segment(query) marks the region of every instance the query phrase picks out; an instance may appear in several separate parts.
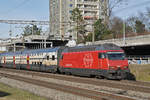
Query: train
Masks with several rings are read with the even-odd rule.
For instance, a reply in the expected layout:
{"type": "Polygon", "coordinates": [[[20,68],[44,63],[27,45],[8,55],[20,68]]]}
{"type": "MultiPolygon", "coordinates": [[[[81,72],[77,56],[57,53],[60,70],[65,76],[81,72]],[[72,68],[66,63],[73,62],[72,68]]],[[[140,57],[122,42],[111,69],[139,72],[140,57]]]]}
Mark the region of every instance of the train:
{"type": "Polygon", "coordinates": [[[37,71],[47,72],[65,74],[82,76],[93,77],[122,80],[123,79],[127,79],[130,74],[130,70],[128,66],[128,60],[126,59],[124,51],[119,46],[109,43],[111,44],[102,44],[96,45],[80,46],[68,47],[64,46],[47,48],[43,49],[29,50],[1,53],[0,56],[0,66],[6,68],[10,68],[21,69],[37,71]]]}

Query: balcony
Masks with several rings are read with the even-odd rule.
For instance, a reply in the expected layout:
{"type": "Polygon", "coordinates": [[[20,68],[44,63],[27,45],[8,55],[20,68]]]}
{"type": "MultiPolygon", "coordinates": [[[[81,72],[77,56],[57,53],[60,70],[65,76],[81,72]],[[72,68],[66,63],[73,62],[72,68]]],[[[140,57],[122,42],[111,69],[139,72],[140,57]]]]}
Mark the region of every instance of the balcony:
{"type": "Polygon", "coordinates": [[[98,0],[77,0],[77,4],[85,4],[94,5],[98,5],[99,4],[98,0]]]}

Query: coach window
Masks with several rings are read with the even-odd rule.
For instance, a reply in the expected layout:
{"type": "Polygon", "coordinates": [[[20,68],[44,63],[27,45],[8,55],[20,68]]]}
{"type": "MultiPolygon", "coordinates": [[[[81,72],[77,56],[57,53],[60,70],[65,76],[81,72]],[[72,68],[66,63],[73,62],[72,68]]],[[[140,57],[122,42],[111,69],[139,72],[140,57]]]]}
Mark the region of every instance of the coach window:
{"type": "Polygon", "coordinates": [[[99,53],[98,56],[99,59],[103,59],[106,58],[106,54],[104,53],[99,53]]]}
{"type": "Polygon", "coordinates": [[[49,60],[49,56],[47,56],[47,60],[49,60]]]}
{"type": "Polygon", "coordinates": [[[52,55],[52,60],[55,60],[55,55],[52,55]]]}
{"type": "Polygon", "coordinates": [[[40,62],[40,67],[42,64],[42,62],[40,62]]]}

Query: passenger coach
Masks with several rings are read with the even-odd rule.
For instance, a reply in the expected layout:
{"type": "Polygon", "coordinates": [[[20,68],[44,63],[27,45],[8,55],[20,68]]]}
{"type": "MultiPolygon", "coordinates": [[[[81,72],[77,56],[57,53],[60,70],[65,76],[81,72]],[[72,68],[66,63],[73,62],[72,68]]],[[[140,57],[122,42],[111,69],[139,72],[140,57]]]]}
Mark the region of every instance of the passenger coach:
{"type": "Polygon", "coordinates": [[[14,52],[8,53],[6,53],[0,54],[0,62],[2,67],[7,67],[21,69],[35,70],[40,71],[47,71],[52,72],[56,70],[57,68],[57,50],[60,48],[58,47],[56,48],[51,48],[43,49],[33,50],[29,50],[21,51],[13,53],[14,52]]]}

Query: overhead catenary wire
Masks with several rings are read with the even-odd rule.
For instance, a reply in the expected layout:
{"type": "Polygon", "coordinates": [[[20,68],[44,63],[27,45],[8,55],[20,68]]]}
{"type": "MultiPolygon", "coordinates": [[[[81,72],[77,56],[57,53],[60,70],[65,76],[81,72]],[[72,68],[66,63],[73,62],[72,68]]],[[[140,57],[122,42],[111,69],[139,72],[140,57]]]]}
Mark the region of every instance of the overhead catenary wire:
{"type": "Polygon", "coordinates": [[[146,2],[135,4],[128,7],[126,7],[113,11],[114,15],[116,12],[116,14],[121,12],[124,11],[138,7],[145,5],[146,5],[150,4],[150,1],[146,1],[146,2]]]}
{"type": "Polygon", "coordinates": [[[6,15],[16,10],[29,2],[31,0],[21,0],[23,1],[14,7],[8,10],[4,13],[2,14],[6,15]]]}

